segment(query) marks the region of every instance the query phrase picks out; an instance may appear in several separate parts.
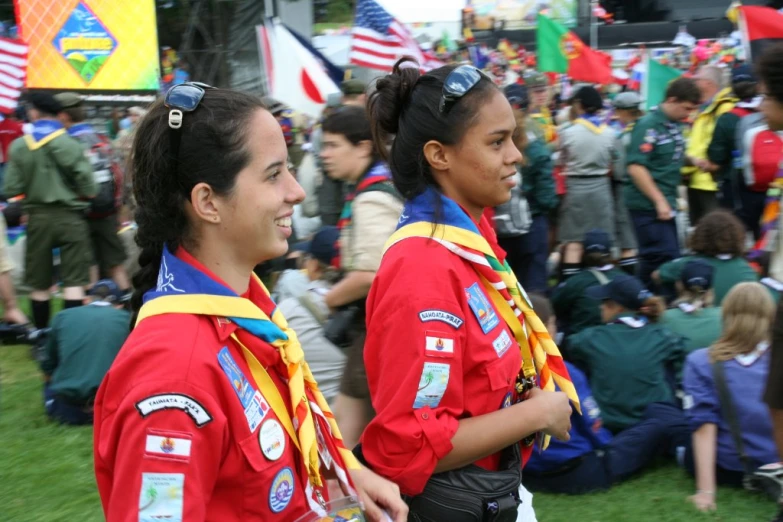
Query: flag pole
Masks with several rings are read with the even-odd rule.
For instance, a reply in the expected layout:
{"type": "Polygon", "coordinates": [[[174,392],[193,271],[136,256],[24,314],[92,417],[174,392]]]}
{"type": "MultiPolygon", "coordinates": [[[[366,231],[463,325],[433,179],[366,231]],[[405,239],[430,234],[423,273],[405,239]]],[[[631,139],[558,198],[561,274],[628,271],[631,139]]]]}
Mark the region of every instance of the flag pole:
{"type": "Polygon", "coordinates": [[[598,0],[590,0],[590,44],[591,48],[597,50],[598,48],[598,27],[596,13],[596,9],[599,4],[598,0]]]}

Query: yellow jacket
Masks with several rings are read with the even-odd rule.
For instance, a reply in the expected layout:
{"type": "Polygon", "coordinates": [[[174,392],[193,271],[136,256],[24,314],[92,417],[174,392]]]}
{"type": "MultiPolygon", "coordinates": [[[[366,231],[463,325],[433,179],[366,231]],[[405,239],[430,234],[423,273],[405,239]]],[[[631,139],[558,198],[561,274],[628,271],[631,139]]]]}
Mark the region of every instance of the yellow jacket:
{"type": "MultiPolygon", "coordinates": [[[[732,110],[738,100],[733,94],[730,88],[725,88],[717,93],[710,104],[696,116],[689,137],[686,152],[690,158],[707,159],[707,150],[711,141],[717,120],[721,115],[732,110]]],[[[683,175],[690,175],[690,188],[708,191],[717,191],[718,187],[711,174],[692,166],[682,168],[683,175]]]]}

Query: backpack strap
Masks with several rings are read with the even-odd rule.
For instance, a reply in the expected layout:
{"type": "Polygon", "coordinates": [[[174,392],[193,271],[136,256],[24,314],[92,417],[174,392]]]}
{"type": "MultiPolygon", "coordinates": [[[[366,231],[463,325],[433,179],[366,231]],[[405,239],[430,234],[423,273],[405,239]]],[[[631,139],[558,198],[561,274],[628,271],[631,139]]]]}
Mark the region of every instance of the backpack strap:
{"type": "Polygon", "coordinates": [[[307,292],[306,292],[297,298],[302,306],[304,306],[313,317],[319,324],[322,328],[326,323],[327,319],[324,315],[318,308],[312,300],[307,292]]]}
{"type": "Polygon", "coordinates": [[[722,361],[717,361],[712,364],[712,371],[715,384],[718,392],[720,405],[723,416],[728,425],[737,451],[744,469],[746,476],[752,476],[755,471],[754,466],[745,452],[739,421],[733,400],[732,400],[725,376],[724,366],[722,361]]]}
{"type": "Polygon", "coordinates": [[[590,268],[588,271],[592,274],[593,274],[600,284],[602,286],[603,286],[609,283],[609,280],[606,275],[599,270],[595,268],[590,268]]]}
{"type": "Polygon", "coordinates": [[[389,194],[395,197],[398,201],[404,201],[401,195],[395,188],[391,181],[384,181],[382,182],[374,183],[361,190],[356,193],[355,197],[357,197],[361,194],[369,192],[376,192],[374,191],[383,192],[389,194]]]}

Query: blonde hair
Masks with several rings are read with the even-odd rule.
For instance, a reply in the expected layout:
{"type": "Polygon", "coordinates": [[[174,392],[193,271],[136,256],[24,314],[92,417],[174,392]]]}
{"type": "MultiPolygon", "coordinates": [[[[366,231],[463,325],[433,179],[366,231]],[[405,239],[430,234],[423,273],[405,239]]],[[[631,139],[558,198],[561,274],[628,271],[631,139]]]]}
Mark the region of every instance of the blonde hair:
{"type": "Polygon", "coordinates": [[[677,287],[679,291],[679,297],[671,304],[676,307],[682,304],[687,304],[693,307],[693,313],[697,313],[704,308],[708,308],[714,306],[714,292],[711,288],[706,290],[700,287],[692,287],[688,289],[684,289],[681,283],[678,282],[677,287]]]}
{"type": "Polygon", "coordinates": [[[642,315],[646,317],[652,323],[658,322],[660,318],[666,310],[666,307],[663,298],[657,296],[653,296],[646,299],[641,306],[638,311],[642,315]]]}
{"type": "Polygon", "coordinates": [[[769,340],[775,315],[775,304],[769,292],[765,286],[755,282],[746,282],[735,285],[722,302],[722,309],[723,331],[720,338],[708,349],[711,362],[732,360],[735,356],[752,352],[759,343],[769,340]]]}

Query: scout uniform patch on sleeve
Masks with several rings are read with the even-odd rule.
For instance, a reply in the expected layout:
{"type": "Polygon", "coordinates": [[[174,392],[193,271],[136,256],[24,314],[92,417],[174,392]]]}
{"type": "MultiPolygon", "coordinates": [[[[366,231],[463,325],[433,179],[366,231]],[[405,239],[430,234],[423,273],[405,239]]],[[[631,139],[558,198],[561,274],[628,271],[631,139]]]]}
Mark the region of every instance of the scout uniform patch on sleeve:
{"type": "Polygon", "coordinates": [[[485,335],[495,328],[500,322],[498,317],[488,299],[480,287],[478,281],[466,289],[466,294],[469,305],[480,325],[485,335]]]}
{"type": "Polygon", "coordinates": [[[447,333],[429,330],[425,332],[425,355],[434,357],[451,358],[454,354],[454,347],[455,341],[451,335],[447,333]]]}
{"type": "Polygon", "coordinates": [[[429,309],[421,312],[419,314],[420,321],[425,322],[438,321],[450,325],[456,329],[460,328],[464,321],[462,319],[455,315],[445,311],[436,309],[429,309]]]}
{"type": "Polygon", "coordinates": [[[233,358],[227,347],[223,347],[218,354],[218,360],[221,367],[229,380],[243,407],[250,431],[254,432],[261,422],[269,409],[269,405],[258,390],[255,389],[246,377],[233,358]]]}
{"type": "Polygon", "coordinates": [[[173,432],[149,429],[148,428],[145,443],[145,456],[147,457],[184,462],[188,462],[190,459],[192,442],[192,437],[189,433],[173,432]]]}
{"type": "Polygon", "coordinates": [[[184,488],[184,474],[178,473],[142,473],[142,481],[139,500],[139,522],[159,522],[164,520],[168,522],[182,522],[183,518],[184,488]]]}
{"type": "Polygon", "coordinates": [[[181,410],[190,416],[198,427],[202,427],[213,419],[206,409],[196,400],[184,394],[171,393],[169,394],[159,394],[148,397],[136,403],[135,407],[142,417],[146,417],[152,413],[157,411],[171,409],[177,409],[181,410]]]}
{"type": "Polygon", "coordinates": [[[425,362],[422,372],[413,407],[415,409],[426,407],[434,408],[438,406],[447,388],[450,372],[450,364],[425,362]]]}

